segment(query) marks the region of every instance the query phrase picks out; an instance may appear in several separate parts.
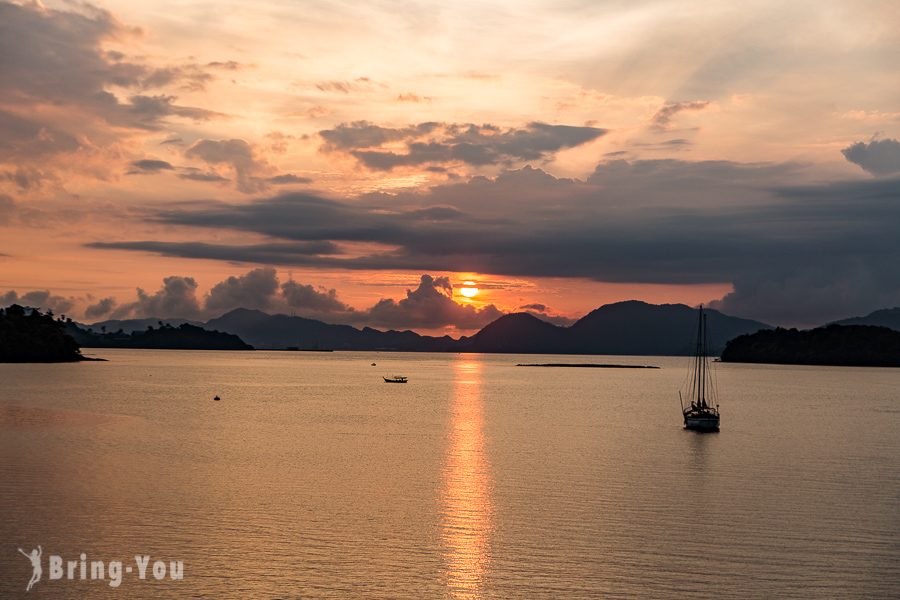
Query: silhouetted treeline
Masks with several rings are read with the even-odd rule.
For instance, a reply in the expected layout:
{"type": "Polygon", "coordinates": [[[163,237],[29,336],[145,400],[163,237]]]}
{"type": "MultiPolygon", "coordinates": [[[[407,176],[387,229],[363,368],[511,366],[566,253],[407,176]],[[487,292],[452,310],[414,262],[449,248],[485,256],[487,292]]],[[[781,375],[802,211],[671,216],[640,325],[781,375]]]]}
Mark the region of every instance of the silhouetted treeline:
{"type": "Polygon", "coordinates": [[[810,330],[784,329],[764,330],[748,335],[742,335],[728,342],[721,356],[723,362],[848,366],[900,366],[900,332],[885,327],[854,325],[845,326],[831,325],[810,330]]]}
{"type": "Polygon", "coordinates": [[[157,328],[148,325],[147,330],[124,333],[121,329],[115,332],[108,332],[104,330],[97,332],[92,329],[84,329],[73,323],[67,324],[68,330],[79,344],[85,347],[103,348],[182,349],[220,350],[252,350],[253,348],[236,335],[217,331],[211,331],[186,323],[176,327],[160,322],[157,328]]]}
{"type": "Polygon", "coordinates": [[[0,362],[71,362],[85,360],[75,339],[66,333],[66,324],[60,319],[56,319],[50,311],[43,313],[36,309],[30,309],[14,304],[4,309],[0,309],[0,362]]]}

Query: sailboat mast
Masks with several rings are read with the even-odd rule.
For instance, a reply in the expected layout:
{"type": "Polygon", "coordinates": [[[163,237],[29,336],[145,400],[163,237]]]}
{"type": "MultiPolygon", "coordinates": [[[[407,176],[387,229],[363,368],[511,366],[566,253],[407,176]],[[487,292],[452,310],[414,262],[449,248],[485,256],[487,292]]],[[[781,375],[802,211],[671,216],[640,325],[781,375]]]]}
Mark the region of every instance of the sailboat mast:
{"type": "Polygon", "coordinates": [[[696,403],[699,407],[702,395],[702,362],[701,358],[702,348],[702,304],[700,310],[700,315],[698,325],[697,342],[695,356],[696,387],[696,403]]]}
{"type": "Polygon", "coordinates": [[[703,371],[701,393],[701,406],[705,408],[706,407],[707,377],[708,375],[707,370],[708,368],[706,354],[707,356],[706,341],[706,316],[703,312],[701,306],[701,329],[702,333],[701,354],[701,362],[703,371]]]}

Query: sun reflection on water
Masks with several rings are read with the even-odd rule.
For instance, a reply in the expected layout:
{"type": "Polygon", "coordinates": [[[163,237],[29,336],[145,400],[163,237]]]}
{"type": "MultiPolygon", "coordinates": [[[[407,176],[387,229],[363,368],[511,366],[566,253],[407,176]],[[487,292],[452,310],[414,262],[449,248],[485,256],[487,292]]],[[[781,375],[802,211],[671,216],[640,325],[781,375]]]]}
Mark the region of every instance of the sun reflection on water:
{"type": "Polygon", "coordinates": [[[484,591],[484,577],[490,558],[490,534],[492,527],[491,482],[490,470],[484,446],[483,421],[483,403],[481,395],[482,375],[482,363],[463,358],[454,365],[454,393],[452,403],[448,447],[443,470],[443,550],[450,596],[457,598],[480,598],[484,591]]]}

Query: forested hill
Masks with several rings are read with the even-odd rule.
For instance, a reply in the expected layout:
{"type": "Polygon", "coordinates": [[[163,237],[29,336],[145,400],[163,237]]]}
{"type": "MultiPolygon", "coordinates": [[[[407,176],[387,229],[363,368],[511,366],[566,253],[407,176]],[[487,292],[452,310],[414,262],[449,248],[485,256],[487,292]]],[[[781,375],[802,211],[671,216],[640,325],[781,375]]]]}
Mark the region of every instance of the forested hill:
{"type": "Polygon", "coordinates": [[[4,309],[0,308],[0,362],[24,363],[29,362],[73,362],[87,359],[81,355],[78,342],[66,333],[66,325],[49,313],[42,313],[38,310],[33,310],[14,304],[4,309]]]}
{"type": "Polygon", "coordinates": [[[830,325],[825,327],[809,330],[786,329],[764,330],[748,335],[743,335],[729,341],[720,357],[723,362],[738,362],[779,364],[900,367],[900,332],[885,327],[856,325],[843,326],[830,325]]]}
{"type": "Polygon", "coordinates": [[[237,335],[209,330],[193,325],[184,323],[176,327],[164,323],[156,328],[149,326],[144,330],[125,333],[121,330],[114,332],[97,332],[92,329],[84,329],[70,322],[67,329],[83,347],[104,348],[182,349],[203,350],[250,350],[254,348],[247,344],[237,335]]]}

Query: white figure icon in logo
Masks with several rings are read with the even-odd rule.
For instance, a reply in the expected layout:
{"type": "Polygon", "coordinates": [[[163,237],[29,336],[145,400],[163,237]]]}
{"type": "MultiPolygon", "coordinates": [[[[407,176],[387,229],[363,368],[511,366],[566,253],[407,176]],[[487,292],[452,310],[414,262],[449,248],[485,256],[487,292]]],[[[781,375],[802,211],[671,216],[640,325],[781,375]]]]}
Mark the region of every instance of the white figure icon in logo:
{"type": "Polygon", "coordinates": [[[42,549],[40,544],[37,549],[33,549],[31,553],[29,554],[25,552],[20,548],[17,550],[30,561],[33,569],[33,574],[26,588],[26,591],[30,591],[34,584],[40,580],[42,573],[41,561],[42,549]]]}

